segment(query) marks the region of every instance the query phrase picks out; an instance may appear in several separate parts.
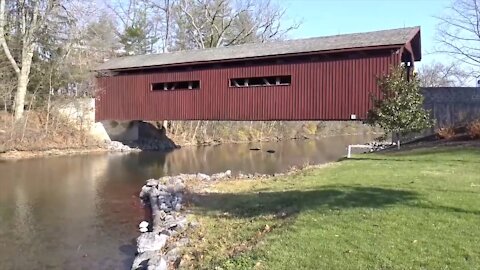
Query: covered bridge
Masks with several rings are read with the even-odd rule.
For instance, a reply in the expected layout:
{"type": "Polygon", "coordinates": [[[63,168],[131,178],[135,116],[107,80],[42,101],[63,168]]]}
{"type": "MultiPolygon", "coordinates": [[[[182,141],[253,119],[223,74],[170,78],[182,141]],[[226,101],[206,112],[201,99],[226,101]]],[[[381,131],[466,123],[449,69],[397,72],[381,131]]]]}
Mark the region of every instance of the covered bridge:
{"type": "Polygon", "coordinates": [[[410,69],[415,62],[421,59],[420,27],[413,27],[372,32],[255,44],[249,44],[218,48],[184,51],[160,54],[122,57],[108,61],[97,68],[98,94],[96,105],[96,120],[253,120],[337,120],[364,119],[371,104],[370,93],[379,94],[375,78],[388,72],[391,67],[403,63],[410,69]]]}

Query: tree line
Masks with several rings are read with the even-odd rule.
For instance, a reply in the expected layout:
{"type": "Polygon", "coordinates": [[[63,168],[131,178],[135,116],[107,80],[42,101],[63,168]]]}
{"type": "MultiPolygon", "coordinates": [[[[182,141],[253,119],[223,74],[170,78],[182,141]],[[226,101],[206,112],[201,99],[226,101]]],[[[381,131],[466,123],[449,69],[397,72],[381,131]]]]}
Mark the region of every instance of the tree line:
{"type": "Polygon", "coordinates": [[[289,31],[297,28],[299,24],[293,22],[285,23],[285,8],[270,0],[106,0],[102,1],[88,0],[0,0],[0,61],[1,65],[0,86],[4,108],[11,106],[17,120],[22,118],[24,110],[28,105],[28,95],[35,95],[35,99],[46,101],[49,96],[62,91],[72,94],[91,95],[91,70],[96,65],[113,57],[235,45],[244,43],[259,42],[284,38],[289,31]]]}
{"type": "MultiPolygon", "coordinates": [[[[112,58],[127,55],[149,54],[193,49],[229,46],[246,43],[283,39],[293,30],[299,27],[300,23],[286,16],[286,7],[280,5],[280,1],[268,0],[0,0],[0,97],[4,110],[13,114],[16,121],[23,118],[25,108],[43,108],[49,113],[53,101],[62,97],[93,96],[95,89],[91,71],[98,64],[112,58]]],[[[480,21],[480,0],[452,0],[451,6],[444,15],[438,16],[437,45],[436,52],[449,54],[459,61],[473,67],[480,67],[480,56],[477,44],[480,39],[480,33],[476,22],[480,21]]],[[[451,86],[464,85],[472,76],[473,72],[460,67],[457,63],[449,64],[434,63],[419,70],[419,78],[424,86],[451,86]]]]}

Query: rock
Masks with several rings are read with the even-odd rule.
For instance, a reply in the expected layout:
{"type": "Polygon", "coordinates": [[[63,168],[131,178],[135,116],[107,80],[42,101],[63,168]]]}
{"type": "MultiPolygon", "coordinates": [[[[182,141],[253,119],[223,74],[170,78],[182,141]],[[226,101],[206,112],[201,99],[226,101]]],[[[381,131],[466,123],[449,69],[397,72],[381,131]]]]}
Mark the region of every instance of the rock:
{"type": "Polygon", "coordinates": [[[221,180],[226,178],[230,178],[232,173],[231,172],[230,170],[225,171],[227,172],[213,174],[211,177],[212,180],[221,180]]]}
{"type": "Polygon", "coordinates": [[[169,193],[169,195],[172,195],[172,193],[180,193],[185,191],[186,185],[182,182],[178,182],[174,184],[171,184],[167,185],[167,190],[169,193]]]}
{"type": "Polygon", "coordinates": [[[129,146],[125,145],[122,143],[118,141],[112,141],[107,144],[107,149],[111,151],[116,151],[120,152],[133,151],[138,149],[136,149],[130,148],[129,146]]]}
{"type": "Polygon", "coordinates": [[[167,191],[161,190],[157,190],[159,191],[155,194],[158,196],[163,198],[167,198],[171,196],[171,193],[167,191]]]}
{"type": "Polygon", "coordinates": [[[179,247],[175,247],[171,249],[165,254],[167,259],[167,260],[172,262],[177,260],[182,254],[182,252],[180,248],[179,247]]]}
{"type": "Polygon", "coordinates": [[[143,186],[142,185],[141,191],[139,195],[140,198],[147,198],[148,194],[149,194],[152,187],[146,186],[147,185],[143,186]]]}
{"type": "Polygon", "coordinates": [[[152,196],[157,196],[157,197],[162,194],[161,191],[154,187],[150,187],[149,195],[152,196]]]}
{"type": "Polygon", "coordinates": [[[165,228],[170,230],[174,230],[177,226],[178,225],[176,221],[168,221],[170,222],[165,222],[164,225],[165,228]]]}
{"type": "Polygon", "coordinates": [[[174,191],[174,185],[172,184],[168,184],[167,187],[167,192],[169,193],[173,193],[174,191]]]}
{"type": "Polygon", "coordinates": [[[166,212],[169,212],[173,209],[170,207],[166,205],[168,204],[164,203],[161,203],[159,207],[160,207],[160,210],[162,210],[166,212]]]}
{"type": "Polygon", "coordinates": [[[177,227],[184,228],[186,228],[188,224],[187,218],[185,217],[178,217],[176,221],[177,227]]]}
{"type": "Polygon", "coordinates": [[[137,249],[138,253],[141,253],[149,251],[155,251],[160,250],[165,246],[168,236],[164,235],[160,235],[156,233],[151,232],[147,232],[142,234],[137,238],[137,249]]]}
{"type": "Polygon", "coordinates": [[[185,190],[186,186],[184,183],[176,183],[174,189],[174,193],[184,192],[183,191],[185,190]]]}
{"type": "Polygon", "coordinates": [[[210,181],[211,177],[208,175],[201,173],[197,173],[196,178],[201,181],[210,181]]]}
{"type": "Polygon", "coordinates": [[[166,236],[172,237],[178,234],[179,233],[174,230],[170,229],[164,229],[159,233],[161,234],[168,235],[166,236]]]}
{"type": "Polygon", "coordinates": [[[168,219],[170,220],[165,220],[164,224],[163,224],[166,229],[170,229],[176,227],[177,227],[178,223],[175,219],[168,219]]]}
{"type": "Polygon", "coordinates": [[[158,190],[163,191],[167,191],[167,186],[165,185],[158,185],[157,188],[158,190]]]}
{"type": "Polygon", "coordinates": [[[140,232],[144,233],[147,232],[148,232],[148,227],[149,223],[147,221],[143,221],[139,224],[139,228],[140,232]]]}
{"type": "Polygon", "coordinates": [[[175,177],[170,177],[167,182],[167,184],[174,185],[178,183],[183,183],[183,178],[181,176],[177,176],[175,177]]]}
{"type": "Polygon", "coordinates": [[[155,179],[150,179],[146,181],[146,186],[151,187],[157,187],[159,183],[159,181],[155,179]]]}
{"type": "MultiPolygon", "coordinates": [[[[182,208],[183,194],[186,188],[185,181],[195,179],[209,180],[214,178],[207,175],[201,174],[186,174],[174,177],[163,177],[157,180],[153,179],[147,180],[146,184],[142,187],[141,196],[148,198],[149,204],[152,210],[152,225],[145,221],[139,223],[139,229],[144,233],[137,238],[137,248],[138,254],[132,266],[132,269],[141,269],[164,270],[168,270],[168,264],[177,265],[181,263],[181,249],[189,242],[188,238],[178,239],[179,235],[191,224],[187,220],[185,213],[181,214],[182,208]],[[151,225],[153,232],[147,232],[149,225],[151,225]],[[161,251],[165,249],[169,251],[165,253],[161,251]],[[172,239],[167,245],[167,239],[172,239]]],[[[218,173],[215,177],[222,179],[232,177],[232,172],[229,170],[223,173],[218,173]]]]}
{"type": "Polygon", "coordinates": [[[168,267],[167,262],[163,256],[156,256],[152,258],[151,258],[148,263],[148,267],[147,270],[168,270],[168,267]]]}
{"type": "Polygon", "coordinates": [[[157,212],[157,214],[161,220],[165,220],[167,213],[166,215],[165,211],[161,210],[157,212]]]}
{"type": "Polygon", "coordinates": [[[133,261],[131,269],[134,270],[141,269],[145,269],[147,266],[148,261],[152,258],[156,256],[156,252],[148,251],[150,252],[146,252],[138,254],[133,261]]]}
{"type": "Polygon", "coordinates": [[[183,181],[189,180],[193,180],[197,177],[196,174],[181,174],[177,177],[179,178],[183,181]]]}

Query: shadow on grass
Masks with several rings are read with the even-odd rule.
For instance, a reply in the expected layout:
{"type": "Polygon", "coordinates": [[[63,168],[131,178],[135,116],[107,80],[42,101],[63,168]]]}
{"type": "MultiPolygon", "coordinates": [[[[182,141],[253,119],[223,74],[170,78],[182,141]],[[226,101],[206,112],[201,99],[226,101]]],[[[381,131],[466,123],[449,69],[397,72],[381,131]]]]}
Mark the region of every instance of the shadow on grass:
{"type": "Polygon", "coordinates": [[[469,214],[480,215],[480,211],[463,209],[458,207],[444,206],[427,203],[412,203],[419,198],[419,194],[413,191],[400,190],[370,187],[327,186],[322,189],[301,191],[297,190],[274,192],[242,193],[220,193],[190,194],[190,201],[194,207],[194,211],[203,215],[221,215],[225,217],[242,218],[253,218],[267,215],[284,216],[290,216],[306,210],[339,210],[351,208],[369,208],[380,209],[395,205],[402,205],[406,207],[411,207],[450,212],[469,214]]]}
{"type": "Polygon", "coordinates": [[[448,206],[438,205],[432,203],[429,203],[425,204],[420,204],[412,206],[415,207],[426,209],[439,211],[446,212],[456,213],[465,214],[480,215],[480,211],[476,210],[470,210],[457,207],[448,206]]]}
{"type": "Polygon", "coordinates": [[[324,209],[339,210],[349,208],[382,208],[397,204],[405,204],[418,198],[418,194],[411,191],[366,187],[329,186],[318,190],[311,190],[301,191],[297,190],[276,192],[242,193],[218,193],[192,194],[191,201],[196,210],[207,215],[220,213],[228,213],[228,216],[237,217],[246,217],[250,218],[265,215],[291,215],[302,211],[314,209],[324,209]]]}

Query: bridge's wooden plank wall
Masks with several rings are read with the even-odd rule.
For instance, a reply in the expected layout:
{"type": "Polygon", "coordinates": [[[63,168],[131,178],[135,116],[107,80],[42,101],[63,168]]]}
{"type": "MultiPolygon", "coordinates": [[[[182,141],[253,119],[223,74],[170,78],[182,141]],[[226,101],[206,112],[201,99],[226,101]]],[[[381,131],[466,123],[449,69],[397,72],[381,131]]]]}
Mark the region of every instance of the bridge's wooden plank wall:
{"type": "Polygon", "coordinates": [[[123,72],[114,76],[98,78],[99,92],[96,109],[96,117],[97,121],[110,119],[121,120],[349,120],[352,114],[357,115],[358,119],[364,119],[371,105],[370,94],[379,94],[376,82],[378,76],[387,72],[392,66],[400,64],[402,47],[350,53],[347,52],[333,55],[323,54],[298,57],[290,56],[262,62],[253,60],[233,62],[226,64],[212,64],[198,65],[187,68],[168,68],[123,72]],[[291,84],[287,86],[272,86],[235,88],[229,87],[229,80],[233,78],[271,76],[291,74],[291,84]],[[194,90],[151,91],[151,83],[200,80],[200,89],[194,90]]]}

